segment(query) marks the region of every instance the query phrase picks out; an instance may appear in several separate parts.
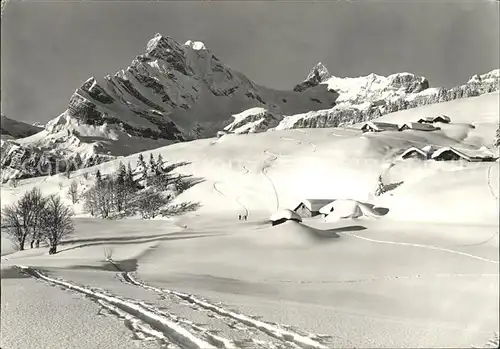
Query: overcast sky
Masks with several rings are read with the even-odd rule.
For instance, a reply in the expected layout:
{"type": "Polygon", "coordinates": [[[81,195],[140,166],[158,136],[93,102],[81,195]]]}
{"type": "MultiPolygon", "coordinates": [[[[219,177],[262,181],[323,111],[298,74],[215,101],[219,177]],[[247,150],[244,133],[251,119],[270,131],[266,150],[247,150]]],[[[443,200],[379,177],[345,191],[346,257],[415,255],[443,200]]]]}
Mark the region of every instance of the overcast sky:
{"type": "Polygon", "coordinates": [[[244,73],[257,83],[271,87],[289,89],[304,79],[313,65],[321,60],[335,76],[361,76],[372,72],[383,75],[407,71],[428,77],[432,86],[453,86],[464,82],[473,74],[486,72],[499,67],[499,2],[465,1],[368,1],[294,2],[232,1],[120,2],[116,1],[96,2],[17,2],[13,0],[6,5],[2,18],[1,83],[2,112],[12,118],[29,122],[50,120],[65,110],[69,98],[76,88],[90,76],[103,76],[127,67],[134,57],[142,53],[148,40],[158,32],[172,37],[182,43],[189,39],[203,41],[224,63],[244,73]]]}

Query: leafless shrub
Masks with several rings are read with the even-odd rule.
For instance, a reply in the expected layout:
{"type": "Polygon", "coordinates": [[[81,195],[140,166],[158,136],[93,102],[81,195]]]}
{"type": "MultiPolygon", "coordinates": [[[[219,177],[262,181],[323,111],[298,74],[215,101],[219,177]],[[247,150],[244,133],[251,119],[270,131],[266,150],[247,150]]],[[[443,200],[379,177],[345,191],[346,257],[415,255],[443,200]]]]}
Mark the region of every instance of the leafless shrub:
{"type": "Polygon", "coordinates": [[[44,232],[44,234],[48,241],[49,245],[49,254],[55,254],[57,251],[57,247],[62,238],[66,237],[74,231],[74,226],[71,218],[73,214],[72,210],[67,206],[63,204],[59,196],[51,195],[48,199],[45,207],[41,215],[40,225],[44,232]]]}
{"type": "Polygon", "coordinates": [[[112,260],[113,250],[114,249],[109,248],[105,247],[107,248],[104,248],[104,256],[106,261],[110,261],[112,260]]]}
{"type": "Polygon", "coordinates": [[[79,194],[79,184],[76,180],[72,180],[72,181],[70,184],[68,191],[68,196],[71,200],[74,205],[78,200],[79,194]]]}
{"type": "Polygon", "coordinates": [[[27,235],[23,227],[22,223],[21,218],[18,213],[18,204],[12,204],[4,207],[2,211],[1,222],[2,230],[13,242],[16,249],[20,250],[24,250],[24,246],[26,239],[27,235]]]}

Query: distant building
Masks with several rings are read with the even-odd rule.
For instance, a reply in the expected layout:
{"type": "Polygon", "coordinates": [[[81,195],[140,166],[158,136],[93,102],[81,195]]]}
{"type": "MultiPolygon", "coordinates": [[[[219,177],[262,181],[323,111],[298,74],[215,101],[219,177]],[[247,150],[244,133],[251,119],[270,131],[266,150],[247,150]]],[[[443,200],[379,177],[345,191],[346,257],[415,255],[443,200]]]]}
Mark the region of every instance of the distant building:
{"type": "Polygon", "coordinates": [[[332,202],[332,199],[306,199],[301,202],[295,207],[293,211],[300,215],[300,216],[305,218],[308,217],[314,217],[320,214],[320,209],[324,206],[332,202]]]}
{"type": "Polygon", "coordinates": [[[437,115],[439,116],[431,117],[424,117],[418,120],[418,123],[426,123],[430,124],[438,122],[445,123],[450,123],[451,121],[450,117],[449,117],[445,115],[437,115]]]}
{"type": "Polygon", "coordinates": [[[365,123],[364,123],[361,128],[362,132],[373,132],[392,131],[398,131],[400,127],[396,124],[381,122],[374,122],[370,121],[365,123]]]}
{"type": "Polygon", "coordinates": [[[409,158],[417,159],[426,160],[430,158],[430,153],[425,151],[425,150],[414,147],[410,147],[402,153],[401,158],[402,159],[411,159],[409,158]]]}
{"type": "Polygon", "coordinates": [[[495,161],[497,158],[491,154],[488,153],[483,150],[458,150],[454,148],[450,147],[443,147],[436,150],[431,154],[431,159],[438,161],[457,161],[462,160],[472,162],[482,162],[495,161]]]}
{"type": "Polygon", "coordinates": [[[288,209],[281,209],[274,213],[270,218],[271,225],[273,226],[281,224],[287,221],[291,221],[302,222],[302,218],[297,213],[292,211],[288,209]]]}
{"type": "Polygon", "coordinates": [[[399,129],[400,131],[409,130],[427,131],[431,131],[440,130],[440,128],[433,125],[429,123],[410,122],[402,125],[399,129]]]}

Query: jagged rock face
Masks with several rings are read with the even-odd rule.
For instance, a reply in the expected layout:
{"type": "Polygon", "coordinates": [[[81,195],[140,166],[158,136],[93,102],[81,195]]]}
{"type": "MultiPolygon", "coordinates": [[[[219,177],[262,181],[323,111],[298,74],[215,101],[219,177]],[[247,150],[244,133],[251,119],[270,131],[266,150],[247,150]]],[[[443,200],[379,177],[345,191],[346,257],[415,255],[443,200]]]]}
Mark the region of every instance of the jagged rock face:
{"type": "Polygon", "coordinates": [[[326,67],[320,62],[311,70],[311,71],[306,78],[302,83],[298,84],[294,87],[294,91],[299,92],[305,91],[307,89],[318,85],[326,81],[332,77],[326,67]]]}
{"type": "MultiPolygon", "coordinates": [[[[232,115],[254,107],[263,107],[273,115],[292,114],[333,107],[338,94],[328,90],[325,85],[317,85],[303,92],[280,91],[258,86],[242,74],[224,65],[203,43],[190,40],[183,45],[170,38],[158,34],[148,42],[144,53],[134,58],[129,67],[102,78],[90,78],[81,85],[70,98],[67,110],[47,124],[42,137],[38,137],[24,146],[55,154],[67,159],[79,152],[83,164],[95,164],[97,158],[106,160],[116,156],[126,155],[186,140],[213,136],[232,121],[232,115]]],[[[255,125],[255,129],[274,127],[278,123],[268,116],[255,125]]]]}
{"type": "Polygon", "coordinates": [[[234,121],[230,124],[224,128],[224,131],[231,133],[237,133],[241,134],[250,133],[263,132],[270,128],[276,127],[282,119],[282,116],[274,114],[263,108],[253,108],[238,114],[233,115],[234,121]]]}
{"type": "MultiPolygon", "coordinates": [[[[69,114],[81,123],[93,125],[118,124],[126,130],[138,135],[143,131],[147,137],[154,137],[177,141],[181,141],[199,136],[214,136],[217,130],[210,124],[219,125],[231,121],[231,115],[253,107],[260,106],[280,112],[301,112],[332,107],[336,96],[325,88],[319,88],[306,94],[298,94],[293,92],[276,91],[258,86],[241,74],[222,64],[217,57],[200,42],[187,41],[183,46],[171,38],[157,34],[154,38],[149,41],[144,54],[136,57],[128,68],[99,80],[91,78],[80,87],[71,98],[68,108],[69,114]],[[286,99],[300,100],[290,104],[294,106],[287,105],[286,99]]],[[[318,66],[318,70],[324,77],[324,72],[318,66]]]]}
{"type": "Polygon", "coordinates": [[[86,159],[86,163],[84,163],[78,154],[73,154],[67,157],[54,153],[44,151],[39,148],[31,147],[26,147],[10,141],[6,141],[1,143],[0,151],[1,155],[2,177],[2,184],[13,178],[26,178],[57,174],[58,173],[64,173],[67,169],[74,170],[84,166],[95,165],[104,161],[105,159],[98,155],[93,156],[86,159]]]}
{"type": "Polygon", "coordinates": [[[365,82],[359,83],[359,77],[355,84],[352,80],[348,84],[337,81],[326,80],[324,83],[337,86],[341,102],[331,109],[299,115],[285,116],[276,129],[302,128],[309,127],[334,127],[368,121],[389,113],[430,104],[445,102],[461,98],[473,97],[499,90],[499,70],[495,70],[486,74],[473,76],[466,84],[448,89],[444,88],[430,88],[427,79],[419,77],[407,73],[391,75],[387,81],[375,74],[369,75],[367,81],[371,81],[371,85],[365,82]],[[384,87],[380,90],[371,90],[366,87],[375,85],[384,87]],[[376,99],[381,96],[386,98],[376,99]],[[361,97],[364,93],[365,98],[361,97]]]}

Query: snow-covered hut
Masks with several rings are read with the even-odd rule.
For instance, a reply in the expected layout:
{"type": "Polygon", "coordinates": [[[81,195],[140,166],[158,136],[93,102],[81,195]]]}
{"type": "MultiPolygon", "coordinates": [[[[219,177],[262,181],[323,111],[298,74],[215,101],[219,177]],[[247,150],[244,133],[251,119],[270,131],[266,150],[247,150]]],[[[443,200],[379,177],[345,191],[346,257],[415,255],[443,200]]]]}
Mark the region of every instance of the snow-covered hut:
{"type": "Polygon", "coordinates": [[[454,148],[450,147],[443,147],[438,149],[433,152],[431,158],[438,161],[454,161],[463,160],[471,162],[483,162],[496,161],[497,157],[485,148],[484,147],[478,150],[471,150],[461,149],[460,151],[454,148]]]}
{"type": "Polygon", "coordinates": [[[400,131],[409,130],[427,131],[431,131],[440,130],[440,128],[433,125],[429,123],[410,122],[402,125],[399,128],[400,131]]]}
{"type": "Polygon", "coordinates": [[[293,211],[300,215],[302,217],[312,217],[316,216],[320,214],[320,209],[327,204],[333,201],[332,199],[305,199],[296,206],[293,211]]]}
{"type": "Polygon", "coordinates": [[[362,125],[361,130],[364,132],[372,132],[393,131],[398,131],[400,127],[396,124],[389,123],[383,122],[378,122],[368,121],[362,125]]]}
{"type": "Polygon", "coordinates": [[[460,160],[471,161],[471,157],[463,152],[451,147],[443,147],[434,151],[431,156],[431,159],[438,161],[456,161],[460,160]]]}
{"type": "Polygon", "coordinates": [[[321,215],[327,220],[335,220],[347,218],[357,218],[363,215],[361,208],[359,206],[359,202],[355,200],[343,199],[332,201],[332,202],[322,207],[320,210],[321,215]]]}
{"type": "Polygon", "coordinates": [[[274,226],[285,222],[290,220],[298,222],[302,222],[302,218],[295,212],[291,210],[287,209],[281,209],[271,215],[270,220],[272,226],[274,226]]]}
{"type": "Polygon", "coordinates": [[[449,123],[451,122],[451,118],[445,115],[437,115],[439,116],[429,117],[424,117],[419,119],[418,122],[419,123],[426,123],[430,124],[438,122],[445,123],[449,123]]]}
{"type": "Polygon", "coordinates": [[[401,154],[401,158],[402,160],[411,158],[415,158],[423,160],[430,159],[432,153],[434,149],[432,146],[428,145],[422,148],[412,147],[411,147],[406,150],[401,154]]]}

